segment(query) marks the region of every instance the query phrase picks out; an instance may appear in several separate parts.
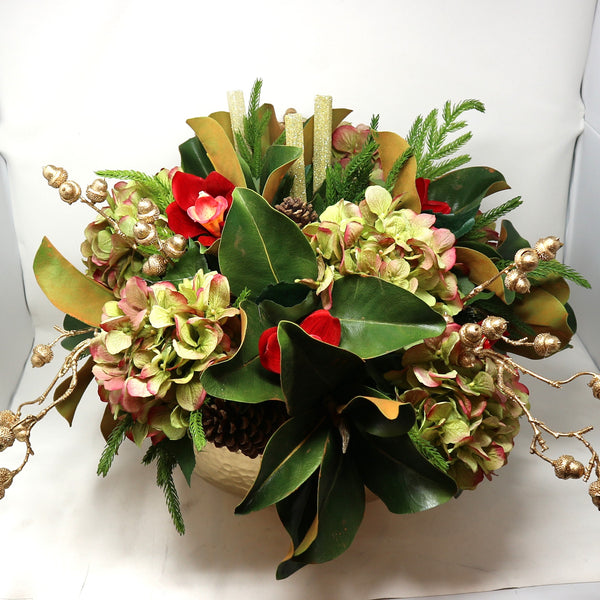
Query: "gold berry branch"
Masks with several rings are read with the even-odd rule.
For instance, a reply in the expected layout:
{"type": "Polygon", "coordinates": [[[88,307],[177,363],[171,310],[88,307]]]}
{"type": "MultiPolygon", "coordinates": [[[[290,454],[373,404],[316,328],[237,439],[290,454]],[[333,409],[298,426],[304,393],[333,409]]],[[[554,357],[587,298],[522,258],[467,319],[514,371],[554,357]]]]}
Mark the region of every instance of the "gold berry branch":
{"type": "Polygon", "coordinates": [[[184,255],[187,249],[187,241],[184,236],[176,234],[163,241],[159,236],[156,225],[162,218],[160,210],[156,204],[149,198],[141,198],[138,203],[137,210],[137,221],[133,229],[133,237],[127,235],[122,231],[117,222],[96,205],[105,201],[108,195],[108,187],[105,179],[95,179],[86,189],[86,197],[82,196],[81,186],[68,178],[68,173],[64,168],[48,165],[43,168],[43,175],[50,186],[58,189],[61,199],[68,204],[72,204],[79,200],[94,210],[108,222],[119,236],[123,238],[134,251],[140,246],[153,246],[158,249],[158,253],[154,253],[147,257],[143,265],[143,273],[149,277],[163,276],[170,264],[184,255]]]}

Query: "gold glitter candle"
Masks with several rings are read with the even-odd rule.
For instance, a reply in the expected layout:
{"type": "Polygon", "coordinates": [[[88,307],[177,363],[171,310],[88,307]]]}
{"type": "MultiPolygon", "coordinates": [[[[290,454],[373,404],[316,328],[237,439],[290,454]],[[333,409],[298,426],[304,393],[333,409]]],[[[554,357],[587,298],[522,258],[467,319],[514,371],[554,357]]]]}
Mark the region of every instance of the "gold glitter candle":
{"type": "Polygon", "coordinates": [[[235,135],[237,131],[243,135],[244,128],[243,121],[245,114],[245,104],[242,90],[237,90],[235,91],[231,91],[227,93],[228,103],[231,120],[232,129],[234,134],[234,144],[237,152],[238,146],[236,137],[235,135]]]}
{"type": "Polygon", "coordinates": [[[332,112],[332,97],[317,95],[315,99],[314,118],[314,137],[313,160],[313,191],[317,191],[318,189],[325,180],[326,169],[330,165],[331,159],[332,112]]]}
{"type": "MultiPolygon", "coordinates": [[[[303,152],[304,148],[303,121],[300,113],[289,113],[284,116],[286,136],[286,145],[300,148],[303,152]]],[[[290,194],[292,198],[300,198],[306,202],[305,166],[303,154],[295,161],[290,170],[290,173],[293,177],[293,182],[290,194]]]]}

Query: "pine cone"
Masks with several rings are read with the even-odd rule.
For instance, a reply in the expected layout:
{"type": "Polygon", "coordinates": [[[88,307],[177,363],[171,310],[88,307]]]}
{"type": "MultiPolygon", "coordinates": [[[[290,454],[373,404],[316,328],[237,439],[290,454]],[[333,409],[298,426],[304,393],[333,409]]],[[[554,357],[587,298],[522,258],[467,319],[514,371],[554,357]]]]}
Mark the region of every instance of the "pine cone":
{"type": "Polygon", "coordinates": [[[203,405],[202,410],[202,421],[206,440],[213,443],[217,447],[226,447],[233,452],[240,451],[247,456],[254,458],[261,454],[269,439],[275,431],[287,418],[287,414],[284,403],[277,401],[268,401],[258,404],[247,404],[227,401],[215,398],[203,405]]]}
{"type": "Polygon", "coordinates": [[[311,204],[299,198],[286,197],[281,203],[274,206],[274,208],[288,217],[301,227],[317,220],[318,216],[311,204]]]}

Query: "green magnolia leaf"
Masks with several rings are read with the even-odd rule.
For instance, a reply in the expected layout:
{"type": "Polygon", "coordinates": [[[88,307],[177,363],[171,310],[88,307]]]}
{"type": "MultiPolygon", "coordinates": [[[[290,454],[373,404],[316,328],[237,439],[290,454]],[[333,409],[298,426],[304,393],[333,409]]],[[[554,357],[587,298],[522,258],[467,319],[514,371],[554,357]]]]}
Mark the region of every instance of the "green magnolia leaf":
{"type": "Polygon", "coordinates": [[[436,468],[419,453],[412,443],[408,435],[403,435],[396,438],[375,438],[371,436],[363,436],[357,430],[350,438],[349,451],[354,458],[366,486],[380,498],[392,513],[412,513],[432,508],[449,500],[457,491],[456,484],[452,479],[436,468]]]}
{"type": "Polygon", "coordinates": [[[375,277],[348,276],[334,282],[333,290],[331,314],[340,320],[342,330],[340,346],[365,359],[371,358],[385,354],[430,337],[438,336],[445,330],[445,322],[442,316],[434,311],[413,294],[399,287],[375,277]]]}
{"type": "Polygon", "coordinates": [[[295,490],[311,476],[321,463],[328,432],[328,428],[325,424],[325,415],[315,418],[315,414],[305,414],[298,417],[293,417],[284,423],[273,435],[268,442],[264,452],[259,473],[252,487],[244,499],[235,509],[236,514],[244,514],[267,507],[278,502],[295,490]]]}
{"type": "Polygon", "coordinates": [[[313,312],[319,307],[319,301],[313,290],[308,290],[303,284],[280,284],[266,289],[259,300],[259,312],[264,319],[274,325],[283,320],[298,322],[304,317],[313,312]]]}
{"type": "Polygon", "coordinates": [[[415,421],[415,413],[412,405],[385,397],[376,390],[369,390],[367,395],[356,396],[344,406],[339,408],[338,412],[351,420],[357,428],[362,431],[378,437],[395,437],[408,433],[415,421]]]}
{"type": "Polygon", "coordinates": [[[345,551],[350,545],[362,521],[365,505],[365,495],[363,482],[350,457],[342,452],[341,440],[338,432],[334,430],[329,435],[324,451],[322,463],[319,475],[317,517],[294,553],[294,559],[300,562],[321,563],[334,559],[345,551]]]}
{"type": "Polygon", "coordinates": [[[269,328],[272,324],[262,318],[256,305],[248,300],[241,303],[242,316],[246,321],[246,331],[241,345],[236,354],[229,360],[217,363],[208,368],[201,377],[201,382],[209,395],[227,400],[248,403],[257,403],[271,399],[284,400],[278,376],[268,371],[261,365],[258,352],[258,344],[260,336],[265,329],[269,328]]]}
{"type": "Polygon", "coordinates": [[[502,258],[512,261],[517,251],[523,248],[531,247],[530,246],[529,242],[520,236],[520,235],[512,223],[508,220],[503,220],[501,224],[500,241],[498,247],[498,252],[502,258]]]}
{"type": "Polygon", "coordinates": [[[472,229],[477,212],[484,197],[501,190],[510,189],[501,173],[488,167],[467,167],[469,168],[458,169],[432,181],[429,187],[428,194],[428,200],[447,202],[451,208],[451,213],[446,215],[440,213],[436,214],[436,227],[449,228],[458,239],[472,229]]]}
{"type": "Polygon", "coordinates": [[[239,295],[244,288],[252,290],[255,298],[265,287],[282,282],[292,283],[297,279],[313,279],[317,277],[317,265],[314,253],[307,239],[295,223],[273,208],[261,196],[249,189],[236,188],[233,193],[233,201],[222,234],[219,250],[219,261],[222,273],[228,277],[233,295],[239,295]]]}
{"type": "Polygon", "coordinates": [[[34,259],[33,269],[39,285],[48,298],[58,309],[91,326],[100,326],[102,308],[107,301],[114,300],[114,296],[110,290],[96,282],[79,271],[57,251],[48,239],[44,237],[34,259]]]}
{"type": "Polygon", "coordinates": [[[283,178],[292,165],[302,154],[302,150],[293,146],[277,145],[272,145],[267,150],[265,154],[263,168],[260,181],[260,189],[267,201],[271,202],[283,178]]]}
{"type": "Polygon", "coordinates": [[[293,416],[316,410],[325,410],[327,398],[337,396],[354,382],[361,382],[365,372],[365,363],[357,356],[345,350],[314,339],[293,322],[281,321],[278,327],[278,339],[281,350],[281,384],[289,414],[293,416]]]}
{"type": "MultiPolygon", "coordinates": [[[[94,378],[92,371],[94,363],[93,359],[89,358],[77,371],[77,380],[74,388],[68,397],[59,403],[56,408],[60,415],[64,417],[71,426],[78,405],[86,389],[94,378]]],[[[55,401],[63,395],[68,389],[72,381],[72,377],[68,377],[57,386],[54,393],[54,399],[55,401]]]]}
{"type": "Polygon", "coordinates": [[[181,166],[184,172],[205,178],[215,169],[202,144],[198,138],[194,137],[188,140],[179,146],[179,150],[181,158],[181,166]]]}
{"type": "MultiPolygon", "coordinates": [[[[94,336],[94,331],[89,331],[89,332],[64,338],[61,342],[61,346],[70,351],[74,349],[79,343],[89,338],[94,336]]],[[[85,323],[67,314],[63,320],[63,328],[66,331],[73,331],[89,329],[89,326],[85,323]]]]}

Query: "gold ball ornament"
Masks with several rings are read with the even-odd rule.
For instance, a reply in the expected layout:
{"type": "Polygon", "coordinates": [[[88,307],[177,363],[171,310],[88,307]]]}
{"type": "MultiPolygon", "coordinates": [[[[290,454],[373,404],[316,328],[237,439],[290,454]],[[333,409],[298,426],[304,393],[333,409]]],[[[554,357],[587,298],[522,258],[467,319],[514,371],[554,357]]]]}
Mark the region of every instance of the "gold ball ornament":
{"type": "Polygon", "coordinates": [[[483,333],[487,339],[492,340],[500,339],[506,331],[508,323],[505,319],[497,316],[488,316],[482,322],[481,326],[483,333]]]}
{"type": "Polygon", "coordinates": [[[0,468],[0,487],[5,489],[9,488],[12,483],[13,477],[14,475],[12,471],[6,468],[0,468]]]}
{"type": "Polygon", "coordinates": [[[600,510],[600,480],[591,483],[589,487],[588,492],[591,498],[594,505],[600,510]]]}
{"type": "Polygon", "coordinates": [[[600,399],[600,377],[596,376],[594,376],[590,382],[589,381],[588,386],[592,388],[592,393],[595,398],[600,399]]]}
{"type": "Polygon", "coordinates": [[[534,338],[533,345],[534,350],[539,356],[546,357],[556,353],[561,348],[561,343],[559,338],[549,333],[540,333],[534,338]]]}
{"type": "Polygon", "coordinates": [[[16,425],[12,430],[15,436],[15,439],[20,442],[24,442],[28,439],[29,435],[29,429],[22,425],[16,425]]]}
{"type": "Polygon", "coordinates": [[[160,210],[153,201],[148,198],[143,198],[139,200],[137,209],[138,215],[139,220],[146,223],[153,223],[160,215],[160,210]]]}
{"type": "Polygon", "coordinates": [[[182,257],[187,250],[187,240],[183,235],[177,234],[167,239],[163,246],[162,250],[169,258],[178,259],[182,257]]]}
{"type": "Polygon", "coordinates": [[[93,203],[100,203],[105,201],[108,194],[108,187],[107,182],[103,179],[96,179],[87,187],[86,192],[86,197],[93,203]]]}
{"type": "Polygon", "coordinates": [[[520,294],[525,294],[529,292],[530,288],[530,283],[526,275],[518,269],[515,269],[508,272],[505,277],[504,282],[505,287],[510,290],[516,292],[520,294]]]}
{"type": "Polygon", "coordinates": [[[53,165],[47,165],[43,167],[43,175],[46,180],[51,187],[58,188],[68,179],[68,174],[66,170],[60,167],[57,167],[53,165]]]}
{"type": "Polygon", "coordinates": [[[135,240],[138,244],[145,245],[150,245],[156,241],[157,237],[157,232],[155,227],[153,224],[139,221],[135,225],[133,229],[134,236],[135,240]]]}
{"type": "Polygon", "coordinates": [[[143,273],[147,276],[152,277],[162,276],[165,272],[169,263],[167,258],[160,254],[152,254],[146,261],[143,265],[142,269],[143,273]]]}
{"type": "Polygon", "coordinates": [[[580,479],[585,473],[585,468],[583,464],[575,459],[572,455],[563,455],[556,459],[552,462],[557,477],[564,480],[569,479],[580,479]]]}
{"type": "Polygon", "coordinates": [[[43,344],[39,344],[34,347],[32,353],[31,359],[31,363],[33,367],[38,368],[43,366],[51,362],[53,358],[53,352],[50,346],[43,344]]]}
{"type": "Polygon", "coordinates": [[[533,271],[537,267],[539,263],[539,258],[538,254],[534,249],[530,248],[523,248],[518,251],[515,255],[514,261],[518,270],[525,272],[533,271]]]}
{"type": "Polygon", "coordinates": [[[7,427],[11,427],[17,423],[18,419],[16,415],[11,411],[9,410],[0,411],[0,426],[7,427]]]}
{"type": "Polygon", "coordinates": [[[479,362],[476,356],[472,352],[466,351],[468,352],[462,352],[458,357],[458,363],[461,367],[468,368],[474,368],[479,362]]]}
{"type": "Polygon", "coordinates": [[[80,198],[81,194],[81,188],[75,181],[68,180],[60,185],[59,190],[59,194],[62,200],[68,204],[72,204],[80,198]]]}
{"type": "Polygon", "coordinates": [[[475,323],[468,323],[463,325],[459,331],[459,336],[461,341],[465,346],[470,347],[475,347],[482,341],[483,337],[483,333],[482,329],[480,325],[475,323]]]}
{"type": "Polygon", "coordinates": [[[0,426],[0,452],[13,445],[15,440],[15,436],[13,432],[10,428],[4,426],[0,426]]]}
{"type": "Polygon", "coordinates": [[[546,261],[555,259],[557,252],[563,245],[557,237],[553,236],[548,236],[548,237],[539,239],[535,246],[535,250],[541,260],[546,261]]]}

